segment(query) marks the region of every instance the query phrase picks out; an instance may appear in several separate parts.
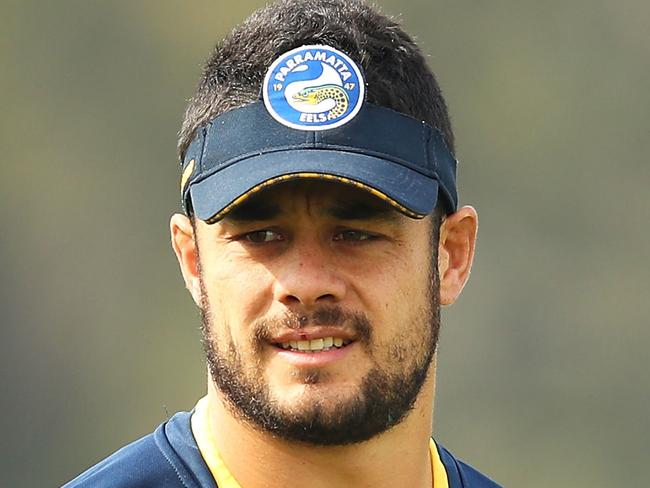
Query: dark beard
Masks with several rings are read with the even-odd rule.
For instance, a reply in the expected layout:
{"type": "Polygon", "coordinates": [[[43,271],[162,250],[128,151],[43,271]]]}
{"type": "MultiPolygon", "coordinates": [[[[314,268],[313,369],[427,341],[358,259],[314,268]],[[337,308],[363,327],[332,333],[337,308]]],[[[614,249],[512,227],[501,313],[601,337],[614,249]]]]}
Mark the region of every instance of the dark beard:
{"type": "MultiPolygon", "coordinates": [[[[389,351],[393,371],[388,371],[377,363],[363,379],[358,395],[326,408],[318,401],[296,412],[285,411],[273,401],[261,374],[253,379],[246,375],[241,357],[231,341],[226,352],[219,351],[210,338],[213,329],[207,298],[204,293],[202,312],[203,345],[211,377],[233,415],[264,431],[284,439],[322,446],[351,444],[365,441],[386,431],[402,421],[412,408],[425,381],[436,349],[439,327],[439,309],[435,303],[425,311],[422,324],[404,324],[404,328],[413,327],[410,336],[416,340],[395,340],[389,351]],[[420,351],[416,358],[411,357],[414,350],[420,351]],[[396,365],[404,365],[400,370],[396,365]]],[[[254,346],[261,350],[264,339],[270,335],[270,330],[277,326],[299,328],[309,324],[349,325],[370,354],[372,328],[363,314],[344,313],[339,307],[321,308],[308,318],[289,315],[280,321],[259,323],[251,329],[255,330],[254,346]]],[[[317,369],[306,372],[302,379],[306,385],[319,383],[322,372],[317,369]]]]}

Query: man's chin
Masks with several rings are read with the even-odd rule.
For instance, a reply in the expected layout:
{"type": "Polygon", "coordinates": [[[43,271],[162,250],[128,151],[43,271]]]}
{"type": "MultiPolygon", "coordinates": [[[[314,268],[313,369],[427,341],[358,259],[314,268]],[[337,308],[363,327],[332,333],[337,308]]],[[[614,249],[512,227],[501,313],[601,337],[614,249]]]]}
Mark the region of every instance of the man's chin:
{"type": "Polygon", "coordinates": [[[300,369],[298,374],[287,375],[268,370],[255,380],[246,381],[232,374],[233,370],[213,371],[215,382],[234,414],[254,427],[282,439],[317,446],[341,446],[363,442],[386,431],[403,420],[415,401],[425,375],[419,380],[415,377],[392,378],[375,369],[363,376],[356,372],[354,381],[331,373],[326,376],[322,374],[324,370],[316,370],[319,374],[314,374],[314,370],[300,369]]]}
{"type": "Polygon", "coordinates": [[[327,379],[322,373],[318,376],[312,375],[293,378],[291,382],[277,387],[271,386],[268,391],[272,402],[279,410],[296,412],[297,416],[301,412],[317,409],[324,413],[337,410],[345,405],[359,401],[362,395],[361,385],[348,383],[342,384],[327,379]]]}

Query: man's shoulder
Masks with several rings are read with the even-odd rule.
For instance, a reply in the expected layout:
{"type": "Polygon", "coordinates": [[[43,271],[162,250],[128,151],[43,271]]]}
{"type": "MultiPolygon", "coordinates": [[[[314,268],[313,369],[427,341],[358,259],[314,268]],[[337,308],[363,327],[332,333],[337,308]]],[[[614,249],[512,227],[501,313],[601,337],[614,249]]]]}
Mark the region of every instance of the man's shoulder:
{"type": "Polygon", "coordinates": [[[119,488],[142,486],[183,486],[174,475],[173,468],[155,444],[154,432],[122,448],[81,474],[63,487],[68,488],[97,487],[107,488],[112,487],[119,488]]]}
{"type": "Polygon", "coordinates": [[[436,443],[439,455],[447,474],[449,484],[449,488],[501,488],[501,486],[466,463],[458,459],[440,444],[436,443]]]}
{"type": "Polygon", "coordinates": [[[187,488],[216,487],[199,452],[192,434],[190,424],[190,412],[180,412],[159,426],[155,431],[124,447],[89,469],[68,483],[62,488],[83,488],[88,487],[111,488],[128,488],[156,486],[187,488]]]}

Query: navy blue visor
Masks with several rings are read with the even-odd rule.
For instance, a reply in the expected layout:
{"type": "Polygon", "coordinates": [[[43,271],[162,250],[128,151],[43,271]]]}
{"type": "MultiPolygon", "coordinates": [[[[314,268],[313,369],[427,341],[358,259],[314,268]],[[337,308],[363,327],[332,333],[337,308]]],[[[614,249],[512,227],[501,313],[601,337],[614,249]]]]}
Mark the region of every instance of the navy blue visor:
{"type": "Polygon", "coordinates": [[[182,162],[183,172],[181,183],[182,205],[186,213],[192,212],[200,219],[210,223],[220,220],[233,208],[262,189],[283,181],[302,178],[329,180],[358,187],[386,201],[399,211],[412,218],[423,218],[434,210],[439,197],[446,212],[451,213],[457,209],[456,171],[457,163],[445,144],[441,133],[427,124],[393,110],[365,103],[358,114],[346,124],[329,130],[312,131],[289,128],[274,120],[260,101],[221,114],[199,129],[186,151],[182,162]]]}

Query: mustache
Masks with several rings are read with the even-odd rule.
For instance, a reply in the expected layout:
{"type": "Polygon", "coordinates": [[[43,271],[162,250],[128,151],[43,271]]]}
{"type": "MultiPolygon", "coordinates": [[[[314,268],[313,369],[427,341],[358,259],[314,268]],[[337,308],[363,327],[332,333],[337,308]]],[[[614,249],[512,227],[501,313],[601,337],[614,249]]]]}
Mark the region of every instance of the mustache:
{"type": "Polygon", "coordinates": [[[342,328],[354,334],[358,341],[368,344],[371,340],[372,328],[369,320],[365,314],[359,312],[347,311],[338,306],[318,307],[310,313],[304,313],[293,311],[288,311],[281,317],[259,320],[253,324],[255,338],[259,341],[270,341],[272,337],[287,329],[298,330],[313,326],[334,326],[342,328]]]}

